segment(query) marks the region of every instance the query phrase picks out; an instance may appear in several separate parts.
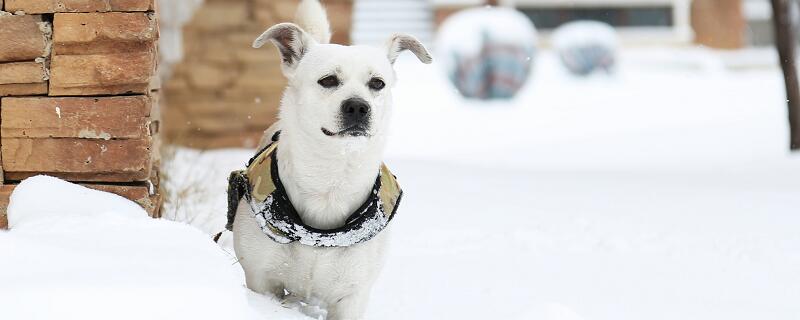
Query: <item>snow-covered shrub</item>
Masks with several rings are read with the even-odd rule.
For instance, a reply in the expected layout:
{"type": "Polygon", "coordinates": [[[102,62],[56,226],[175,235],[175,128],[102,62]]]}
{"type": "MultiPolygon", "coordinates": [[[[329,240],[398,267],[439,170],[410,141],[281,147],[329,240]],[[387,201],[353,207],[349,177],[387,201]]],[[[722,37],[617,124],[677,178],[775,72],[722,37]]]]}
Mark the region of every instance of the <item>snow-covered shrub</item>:
{"type": "Polygon", "coordinates": [[[561,25],[553,34],[553,44],[563,63],[570,72],[577,75],[588,75],[598,70],[611,71],[615,65],[618,42],[615,30],[609,24],[593,21],[576,21],[561,25]]]}
{"type": "Polygon", "coordinates": [[[436,46],[439,60],[445,68],[449,78],[462,95],[468,98],[487,99],[505,99],[512,98],[526,82],[531,71],[537,47],[537,33],[533,24],[526,16],[515,10],[504,8],[483,7],[461,11],[445,21],[439,31],[436,46]]]}

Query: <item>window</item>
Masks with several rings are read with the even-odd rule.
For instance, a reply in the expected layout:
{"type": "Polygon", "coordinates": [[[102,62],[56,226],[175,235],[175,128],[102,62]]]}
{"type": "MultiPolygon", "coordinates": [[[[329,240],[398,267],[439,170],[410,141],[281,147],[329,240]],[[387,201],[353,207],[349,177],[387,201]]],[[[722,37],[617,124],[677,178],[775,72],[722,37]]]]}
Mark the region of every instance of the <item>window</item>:
{"type": "Polygon", "coordinates": [[[577,20],[592,20],[604,22],[616,27],[669,27],[673,26],[672,7],[663,7],[631,8],[520,8],[520,11],[530,17],[538,29],[553,29],[565,23],[577,20]]]}

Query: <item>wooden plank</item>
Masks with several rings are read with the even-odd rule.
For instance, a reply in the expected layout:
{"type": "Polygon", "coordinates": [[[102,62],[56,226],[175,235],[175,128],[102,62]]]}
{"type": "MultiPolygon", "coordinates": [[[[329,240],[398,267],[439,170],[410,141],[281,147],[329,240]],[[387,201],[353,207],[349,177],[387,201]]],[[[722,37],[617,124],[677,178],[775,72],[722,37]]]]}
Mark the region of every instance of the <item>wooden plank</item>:
{"type": "Polygon", "coordinates": [[[9,138],[3,137],[1,141],[2,157],[2,165],[5,171],[6,180],[20,180],[41,173],[63,178],[72,181],[94,181],[117,182],[146,181],[149,177],[151,169],[152,138],[124,140],[97,140],[66,138],[33,139],[25,138],[9,138]]]}
{"type": "Polygon", "coordinates": [[[90,98],[76,97],[64,98],[42,97],[6,98],[2,100],[0,135],[4,138],[63,138],[112,139],[127,139],[146,138],[149,134],[148,126],[151,109],[151,99],[146,96],[138,96],[108,97],[96,97],[90,98]]]}

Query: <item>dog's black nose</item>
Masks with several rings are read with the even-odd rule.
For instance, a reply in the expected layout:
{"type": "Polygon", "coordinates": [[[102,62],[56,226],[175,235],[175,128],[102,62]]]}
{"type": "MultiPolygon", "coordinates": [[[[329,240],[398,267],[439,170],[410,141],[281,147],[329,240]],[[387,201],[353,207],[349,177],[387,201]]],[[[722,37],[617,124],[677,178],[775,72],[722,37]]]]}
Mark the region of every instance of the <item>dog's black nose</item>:
{"type": "Polygon", "coordinates": [[[344,101],[341,106],[341,113],[344,127],[346,128],[354,126],[367,126],[371,111],[371,108],[367,102],[360,98],[351,98],[344,101]]]}

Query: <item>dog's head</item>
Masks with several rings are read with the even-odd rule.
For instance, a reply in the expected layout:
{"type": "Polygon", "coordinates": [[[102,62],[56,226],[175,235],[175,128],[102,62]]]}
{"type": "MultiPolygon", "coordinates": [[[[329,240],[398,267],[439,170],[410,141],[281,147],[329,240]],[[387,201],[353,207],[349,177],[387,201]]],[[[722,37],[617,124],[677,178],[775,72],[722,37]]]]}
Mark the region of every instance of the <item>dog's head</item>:
{"type": "Polygon", "coordinates": [[[280,112],[283,127],[301,131],[302,135],[314,139],[323,139],[335,141],[369,140],[384,135],[391,115],[392,101],[391,91],[395,81],[394,63],[400,53],[407,50],[413,52],[423,63],[430,63],[432,59],[426,48],[414,37],[401,34],[391,36],[384,47],[360,46],[345,46],[326,43],[325,37],[314,37],[293,23],[283,23],[271,27],[255,40],[253,46],[258,49],[270,40],[278,49],[282,60],[282,71],[289,81],[280,112]]]}

